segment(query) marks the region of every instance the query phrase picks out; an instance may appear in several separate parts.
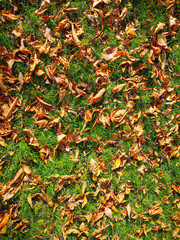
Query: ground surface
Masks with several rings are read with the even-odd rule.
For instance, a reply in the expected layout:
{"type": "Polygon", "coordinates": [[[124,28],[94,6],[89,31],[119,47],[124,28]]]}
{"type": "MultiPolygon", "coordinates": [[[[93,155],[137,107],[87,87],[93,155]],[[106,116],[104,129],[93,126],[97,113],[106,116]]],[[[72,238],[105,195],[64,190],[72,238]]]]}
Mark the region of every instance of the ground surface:
{"type": "Polygon", "coordinates": [[[1,239],[159,239],[176,239],[180,237],[179,228],[180,220],[179,177],[179,99],[180,54],[179,15],[180,5],[177,0],[140,1],[116,0],[73,1],[35,0],[0,0],[0,181],[0,229],[1,239]]]}

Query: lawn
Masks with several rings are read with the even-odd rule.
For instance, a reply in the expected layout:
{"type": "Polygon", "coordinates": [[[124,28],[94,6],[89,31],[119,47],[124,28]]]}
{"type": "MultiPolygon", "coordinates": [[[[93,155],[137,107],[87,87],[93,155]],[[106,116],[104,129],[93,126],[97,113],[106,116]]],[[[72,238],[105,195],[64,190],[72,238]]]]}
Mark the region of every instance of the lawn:
{"type": "Polygon", "coordinates": [[[179,153],[180,147],[179,134],[180,110],[179,112],[180,42],[180,2],[176,0],[132,0],[94,0],[90,1],[44,0],[0,0],[0,239],[37,239],[70,240],[76,239],[89,240],[98,239],[102,240],[141,239],[167,240],[180,238],[180,197],[180,172],[179,153]]]}

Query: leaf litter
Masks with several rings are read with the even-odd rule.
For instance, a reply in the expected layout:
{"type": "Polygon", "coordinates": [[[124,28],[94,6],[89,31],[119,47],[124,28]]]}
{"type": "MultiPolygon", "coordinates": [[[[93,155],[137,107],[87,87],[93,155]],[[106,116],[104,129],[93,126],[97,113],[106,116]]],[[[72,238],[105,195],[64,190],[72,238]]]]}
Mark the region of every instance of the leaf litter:
{"type": "MultiPolygon", "coordinates": [[[[168,165],[179,157],[180,148],[175,139],[179,137],[179,114],[174,114],[173,108],[177,106],[180,100],[176,90],[180,86],[171,84],[172,77],[179,76],[174,67],[177,63],[169,59],[169,54],[174,51],[171,43],[178,33],[180,22],[177,16],[176,7],[176,1],[157,1],[159,7],[165,7],[167,16],[167,22],[156,22],[148,29],[147,38],[136,42],[136,47],[131,50],[131,43],[139,36],[140,24],[134,14],[132,18],[128,18],[132,8],[136,14],[136,9],[127,1],[93,0],[88,3],[88,8],[83,12],[84,17],[79,21],[77,16],[82,7],[70,2],[62,3],[55,1],[61,11],[48,15],[54,1],[46,0],[39,1],[29,0],[29,6],[39,5],[33,13],[38,19],[43,38],[41,39],[32,32],[27,36],[23,29],[24,19],[23,11],[17,11],[20,6],[18,1],[13,2],[9,1],[14,10],[0,9],[0,27],[8,24],[13,25],[12,32],[3,33],[15,38],[16,43],[11,50],[0,44],[0,145],[3,152],[12,143],[26,142],[29,147],[38,154],[43,163],[47,165],[56,161],[55,155],[67,155],[74,164],[72,168],[66,162],[68,170],[66,174],[54,172],[45,176],[48,181],[42,179],[40,174],[34,174],[36,167],[23,161],[15,173],[8,180],[0,182],[0,191],[2,202],[2,210],[0,214],[0,234],[6,236],[12,228],[10,239],[17,235],[17,231],[25,235],[31,231],[31,219],[22,218],[20,213],[23,206],[18,199],[24,191],[29,192],[26,201],[32,210],[36,209],[36,201],[53,209],[51,215],[57,211],[61,220],[61,226],[62,238],[55,234],[53,239],[78,239],[109,239],[108,232],[113,232],[112,240],[122,239],[123,234],[118,236],[114,229],[123,221],[132,226],[128,233],[127,238],[142,239],[162,231],[161,239],[166,239],[168,231],[173,239],[179,238],[180,201],[178,197],[180,193],[178,179],[171,181],[166,184],[162,181],[166,171],[171,174],[172,170],[161,171],[161,164],[166,161],[168,165]],[[36,135],[36,126],[44,133],[52,130],[56,136],[56,144],[43,144],[36,135]],[[93,73],[87,82],[78,75],[71,75],[72,65],[82,64],[88,75],[89,68],[93,73]],[[152,172],[154,177],[150,179],[151,185],[155,184],[154,195],[161,197],[161,201],[154,199],[146,205],[142,202],[146,200],[149,185],[145,183],[152,172]],[[52,96],[53,100],[58,94],[57,104],[46,98],[46,92],[56,85],[56,93],[52,96]],[[106,28],[114,31],[116,47],[111,45],[112,38],[106,38],[106,28]],[[168,222],[163,220],[165,216],[165,207],[170,204],[173,209],[168,222]],[[144,184],[140,188],[128,172],[134,169],[137,178],[144,184]],[[86,43],[90,36],[83,22],[87,20],[95,35],[86,43]],[[27,68],[26,72],[20,71],[16,72],[16,64],[24,64],[27,68]],[[25,127],[24,122],[29,115],[34,119],[30,127],[25,127]],[[116,150],[111,157],[106,157],[103,149],[116,150]],[[49,195],[46,186],[54,183],[53,194],[49,195]],[[75,108],[68,99],[81,100],[75,108]],[[25,90],[33,85],[35,92],[26,94],[25,90]],[[118,78],[114,81],[114,73],[117,67],[112,64],[118,64],[118,78]],[[95,49],[97,44],[101,44],[101,51],[98,56],[95,49]],[[142,98],[142,94],[151,98],[148,103],[142,98]],[[43,60],[44,55],[51,59],[50,64],[43,60]],[[20,127],[15,127],[15,122],[21,118],[20,127]],[[34,78],[40,79],[42,83],[34,83],[34,78]],[[140,101],[143,105],[141,109],[136,108],[140,101]],[[105,135],[100,135],[98,129],[105,131],[105,135]],[[111,132],[112,139],[108,138],[107,132],[111,132]],[[142,222],[141,226],[137,229],[138,220],[142,222]],[[81,192],[74,192],[78,185],[81,192]],[[147,77],[147,70],[152,75],[147,77]],[[159,174],[153,169],[160,169],[159,174]],[[145,206],[141,212],[141,205],[145,206]],[[70,53],[66,50],[71,47],[70,53]],[[63,121],[65,117],[68,124],[63,121]],[[148,122],[153,122],[149,127],[148,122]],[[34,192],[38,185],[38,191],[34,192]]],[[[54,224],[47,228],[47,224],[33,236],[44,239],[46,232],[49,238],[53,234],[54,224]]],[[[4,180],[3,169],[8,168],[6,155],[2,155],[0,165],[0,177],[4,180]]],[[[9,149],[8,156],[12,159],[17,153],[9,149]]],[[[177,169],[180,164],[176,163],[177,169]]]]}

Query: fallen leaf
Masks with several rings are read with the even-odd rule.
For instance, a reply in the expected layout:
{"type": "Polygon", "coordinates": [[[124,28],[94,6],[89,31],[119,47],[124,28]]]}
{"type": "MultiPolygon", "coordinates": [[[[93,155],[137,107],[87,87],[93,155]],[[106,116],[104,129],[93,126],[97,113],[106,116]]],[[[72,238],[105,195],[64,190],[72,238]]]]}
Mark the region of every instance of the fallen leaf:
{"type": "Polygon", "coordinates": [[[127,210],[128,218],[131,218],[131,207],[129,203],[126,208],[127,210]]]}
{"type": "Polygon", "coordinates": [[[121,90],[122,90],[122,88],[127,84],[119,84],[115,86],[114,86],[112,90],[113,93],[118,92],[121,90]]]}
{"type": "Polygon", "coordinates": [[[118,48],[107,47],[107,48],[103,50],[102,54],[102,58],[106,60],[110,60],[113,59],[113,58],[116,54],[118,50],[116,49],[118,48]]]}
{"type": "Polygon", "coordinates": [[[2,10],[0,14],[6,18],[12,23],[13,21],[18,19],[20,16],[19,15],[15,15],[11,13],[13,12],[9,11],[6,12],[2,10]]]}
{"type": "Polygon", "coordinates": [[[51,111],[54,111],[55,109],[52,105],[47,103],[40,98],[41,97],[36,96],[35,97],[40,104],[45,108],[51,111]]]}
{"type": "Polygon", "coordinates": [[[29,197],[27,198],[28,202],[33,210],[32,198],[31,194],[27,196],[29,197]]]}
{"type": "Polygon", "coordinates": [[[98,5],[103,4],[107,4],[111,3],[111,0],[93,0],[93,5],[94,9],[96,7],[98,7],[98,5]]]}
{"type": "Polygon", "coordinates": [[[88,101],[88,105],[91,105],[98,102],[102,99],[102,97],[105,92],[105,88],[103,88],[93,97],[91,97],[88,101]]]}
{"type": "Polygon", "coordinates": [[[10,217],[9,213],[5,213],[1,216],[0,217],[0,228],[4,228],[7,224],[8,222],[10,217]]]}
{"type": "Polygon", "coordinates": [[[100,168],[97,162],[93,159],[91,159],[90,162],[89,168],[92,172],[93,176],[93,180],[95,181],[99,175],[101,171],[100,172],[100,168]]]}
{"type": "Polygon", "coordinates": [[[165,23],[159,22],[154,32],[154,34],[155,34],[164,28],[166,25],[165,23]]]}
{"type": "Polygon", "coordinates": [[[75,25],[71,24],[72,30],[72,35],[77,45],[79,45],[81,42],[78,38],[76,33],[75,30],[74,26],[75,25]]]}
{"type": "Polygon", "coordinates": [[[112,210],[109,208],[105,208],[105,215],[110,218],[112,218],[112,210]]]}

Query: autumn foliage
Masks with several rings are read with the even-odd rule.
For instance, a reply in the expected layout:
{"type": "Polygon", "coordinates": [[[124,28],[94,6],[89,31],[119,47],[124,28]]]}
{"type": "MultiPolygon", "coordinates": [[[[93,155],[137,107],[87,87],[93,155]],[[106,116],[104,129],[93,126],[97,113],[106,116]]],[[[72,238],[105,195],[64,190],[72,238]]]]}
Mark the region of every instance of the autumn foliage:
{"type": "MultiPolygon", "coordinates": [[[[9,1],[10,5],[9,10],[0,6],[0,27],[11,26],[11,31],[3,32],[4,36],[14,39],[14,45],[10,48],[0,42],[0,180],[1,209],[0,214],[0,239],[32,238],[43,239],[173,239],[179,239],[180,211],[180,201],[178,197],[180,192],[178,164],[179,152],[179,125],[180,115],[177,111],[180,99],[178,93],[179,84],[176,80],[180,75],[176,67],[178,63],[171,58],[175,50],[179,51],[179,44],[174,43],[179,31],[178,1],[155,1],[159,9],[164,9],[166,17],[165,22],[150,21],[155,17],[152,9],[143,24],[136,17],[136,5],[133,1],[115,0],[101,0],[85,1],[85,8],[77,1],[29,0],[26,4],[34,9],[33,14],[38,20],[36,26],[41,35],[37,36],[33,31],[26,34],[23,26],[25,17],[23,7],[20,1],[9,1]],[[42,228],[34,232],[30,215],[22,218],[24,206],[34,215],[38,201],[42,206],[47,205],[48,211],[42,219],[49,215],[51,220],[44,220],[42,228]],[[18,159],[16,148],[19,143],[25,143],[26,148],[22,152],[22,159],[18,159]],[[28,194],[22,203],[23,194],[28,194]],[[59,8],[52,10],[51,5],[59,8]],[[31,154],[38,157],[26,157],[31,154]],[[48,168],[48,172],[44,173],[44,168],[48,168]],[[11,173],[6,177],[5,172],[11,173]],[[63,167],[59,167],[60,161],[63,167]],[[42,175],[38,169],[42,169],[42,175]]],[[[150,6],[154,1],[143,1],[150,6]]]]}

